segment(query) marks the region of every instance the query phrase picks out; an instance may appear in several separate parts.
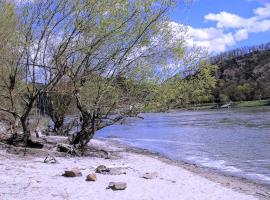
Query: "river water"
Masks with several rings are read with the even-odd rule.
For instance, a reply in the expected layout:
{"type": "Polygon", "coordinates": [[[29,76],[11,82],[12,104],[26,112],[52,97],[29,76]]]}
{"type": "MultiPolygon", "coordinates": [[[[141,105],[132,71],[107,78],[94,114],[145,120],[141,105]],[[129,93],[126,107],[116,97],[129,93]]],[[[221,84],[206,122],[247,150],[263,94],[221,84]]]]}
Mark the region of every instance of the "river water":
{"type": "Polygon", "coordinates": [[[187,162],[214,169],[226,174],[247,178],[259,182],[270,184],[270,107],[263,107],[259,108],[232,109],[222,110],[192,111],[176,111],[168,113],[141,114],[146,119],[130,119],[123,125],[113,125],[102,130],[97,133],[97,137],[105,137],[116,138],[126,144],[158,152],[170,158],[187,162]]]}

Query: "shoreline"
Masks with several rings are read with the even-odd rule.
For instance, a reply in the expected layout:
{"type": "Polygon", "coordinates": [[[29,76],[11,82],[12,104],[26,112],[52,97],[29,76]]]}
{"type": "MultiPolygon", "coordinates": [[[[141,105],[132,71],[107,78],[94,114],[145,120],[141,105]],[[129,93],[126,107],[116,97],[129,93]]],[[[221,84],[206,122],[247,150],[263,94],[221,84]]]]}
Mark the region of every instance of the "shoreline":
{"type": "Polygon", "coordinates": [[[81,200],[90,199],[103,200],[110,199],[148,200],[152,199],[157,200],[192,200],[252,200],[259,199],[263,200],[270,199],[270,187],[250,182],[240,178],[225,176],[204,168],[195,165],[173,160],[157,153],[151,152],[147,150],[129,146],[111,139],[93,139],[88,146],[96,150],[109,152],[111,156],[109,159],[87,155],[82,157],[61,156],[53,152],[58,162],[57,164],[44,163],[44,156],[49,150],[44,149],[37,151],[28,148],[24,157],[22,151],[17,152],[10,151],[17,154],[10,154],[5,147],[0,148],[0,199],[7,200],[33,200],[38,195],[40,200],[46,199],[63,200],[81,200]],[[119,167],[124,169],[126,173],[114,176],[97,174],[97,181],[92,183],[86,182],[85,177],[100,165],[119,167]],[[105,189],[110,181],[123,181],[127,183],[127,189],[123,191],[114,191],[105,189]],[[66,178],[62,176],[63,171],[74,167],[78,167],[82,172],[83,176],[74,178],[66,178]],[[146,173],[157,173],[159,177],[149,180],[143,179],[141,175],[146,173]]]}
{"type": "Polygon", "coordinates": [[[195,164],[194,164],[179,160],[175,160],[167,156],[157,152],[153,152],[149,150],[125,144],[118,140],[111,138],[97,138],[96,140],[104,141],[121,148],[124,148],[126,152],[138,154],[145,156],[148,156],[152,158],[157,159],[167,164],[179,167],[206,178],[211,181],[221,184],[221,185],[239,192],[255,196],[261,199],[270,199],[270,184],[261,183],[256,181],[241,177],[231,175],[220,172],[217,170],[195,164]]]}

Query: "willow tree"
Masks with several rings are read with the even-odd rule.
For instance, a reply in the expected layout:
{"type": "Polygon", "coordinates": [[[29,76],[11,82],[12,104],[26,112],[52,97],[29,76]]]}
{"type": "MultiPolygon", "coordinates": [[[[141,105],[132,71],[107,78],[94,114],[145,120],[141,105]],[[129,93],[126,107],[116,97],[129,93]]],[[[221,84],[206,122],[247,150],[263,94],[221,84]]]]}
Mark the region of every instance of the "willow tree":
{"type": "Polygon", "coordinates": [[[72,89],[69,88],[71,87],[70,82],[66,82],[63,78],[60,82],[47,93],[45,93],[39,97],[39,104],[42,108],[44,112],[44,114],[47,114],[50,118],[53,124],[52,130],[55,134],[60,135],[67,135],[72,128],[74,123],[67,124],[67,126],[66,127],[64,123],[67,115],[71,115],[74,113],[73,96],[72,89]]]}
{"type": "Polygon", "coordinates": [[[17,15],[16,16],[14,5],[5,1],[0,1],[0,92],[1,90],[0,99],[1,103],[0,110],[3,112],[8,113],[11,127],[9,128],[14,135],[14,137],[17,137],[17,133],[15,129],[18,127],[19,121],[19,117],[18,113],[21,108],[20,102],[19,98],[22,93],[20,92],[25,89],[25,84],[21,80],[20,76],[22,75],[21,71],[18,67],[21,55],[20,50],[20,36],[18,30],[17,30],[19,22],[17,15]]]}
{"type": "MultiPolygon", "coordinates": [[[[178,30],[177,38],[171,30],[168,14],[173,6],[180,1],[166,0],[52,0],[45,1],[38,0],[34,1],[23,1],[15,6],[4,1],[5,5],[9,6],[12,14],[10,20],[15,25],[12,26],[15,40],[14,52],[7,61],[6,70],[10,72],[3,74],[5,82],[2,89],[6,91],[3,97],[7,102],[0,109],[13,115],[20,122],[26,145],[30,136],[30,131],[28,126],[29,116],[39,95],[52,92],[63,78],[68,84],[79,113],[80,123],[79,130],[71,140],[71,144],[85,146],[99,129],[116,122],[128,116],[136,116],[148,98],[147,87],[142,87],[150,82],[155,82],[157,77],[164,79],[164,70],[172,63],[177,63],[183,58],[185,49],[183,39],[184,29],[178,30]],[[15,98],[17,103],[13,104],[15,98]]],[[[10,39],[7,46],[11,46],[14,39],[10,39]]],[[[10,15],[4,12],[5,17],[10,15]]]]}
{"type": "Polygon", "coordinates": [[[29,116],[35,104],[36,100],[40,94],[48,92],[54,88],[65,73],[67,48],[70,52],[71,48],[68,48],[77,32],[70,29],[69,25],[76,14],[76,2],[69,0],[52,0],[44,1],[39,0],[35,1],[21,1],[17,4],[8,3],[11,1],[1,1],[0,24],[0,33],[1,47],[0,51],[6,52],[1,55],[1,88],[2,92],[1,101],[6,102],[0,106],[0,110],[13,115],[16,121],[18,121],[22,130],[24,143],[28,145],[30,135],[29,122],[29,116]]]}
{"type": "Polygon", "coordinates": [[[17,116],[16,113],[12,112],[17,104],[17,100],[16,96],[19,91],[19,88],[15,88],[15,78],[17,75],[18,71],[15,65],[19,55],[18,34],[16,29],[18,22],[15,12],[14,7],[10,4],[4,1],[0,1],[0,58],[0,66],[1,74],[0,72],[1,79],[0,77],[1,97],[2,110],[11,110],[10,114],[12,114],[16,120],[17,116]]]}
{"type": "Polygon", "coordinates": [[[71,144],[75,145],[84,146],[91,140],[97,130],[114,123],[127,116],[135,116],[146,98],[147,93],[136,91],[136,84],[149,81],[169,63],[178,60],[183,55],[178,53],[183,50],[183,38],[176,39],[172,42],[173,35],[169,30],[169,18],[167,14],[175,3],[173,0],[140,0],[136,1],[126,0],[113,0],[107,1],[83,0],[78,2],[77,9],[76,23],[71,26],[78,27],[80,32],[75,43],[72,46],[79,50],[69,55],[68,65],[69,69],[68,74],[73,85],[75,101],[80,115],[80,128],[71,140],[71,144]]]}

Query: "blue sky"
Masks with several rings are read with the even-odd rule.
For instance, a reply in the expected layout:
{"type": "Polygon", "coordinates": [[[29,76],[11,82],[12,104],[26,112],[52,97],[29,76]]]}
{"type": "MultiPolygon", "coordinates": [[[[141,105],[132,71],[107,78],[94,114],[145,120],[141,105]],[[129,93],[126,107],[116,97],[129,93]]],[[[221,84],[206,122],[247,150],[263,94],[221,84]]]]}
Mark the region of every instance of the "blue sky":
{"type": "Polygon", "coordinates": [[[172,12],[172,20],[175,22],[174,27],[183,23],[189,28],[188,32],[191,38],[188,42],[190,46],[193,44],[207,48],[211,53],[216,53],[243,46],[247,46],[270,42],[270,0],[194,0],[191,4],[186,6],[180,5],[172,12]]]}

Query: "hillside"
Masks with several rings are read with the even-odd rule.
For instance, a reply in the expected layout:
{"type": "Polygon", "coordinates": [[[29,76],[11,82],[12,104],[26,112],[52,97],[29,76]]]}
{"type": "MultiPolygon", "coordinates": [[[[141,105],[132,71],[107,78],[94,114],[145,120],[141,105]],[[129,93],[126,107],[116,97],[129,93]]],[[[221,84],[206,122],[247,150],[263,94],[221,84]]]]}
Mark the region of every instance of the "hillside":
{"type": "Polygon", "coordinates": [[[218,65],[218,70],[216,74],[216,78],[218,79],[217,87],[214,89],[213,93],[216,102],[237,101],[257,100],[262,99],[266,99],[270,98],[270,43],[248,48],[237,49],[232,51],[221,54],[211,59],[212,64],[218,65]]]}

